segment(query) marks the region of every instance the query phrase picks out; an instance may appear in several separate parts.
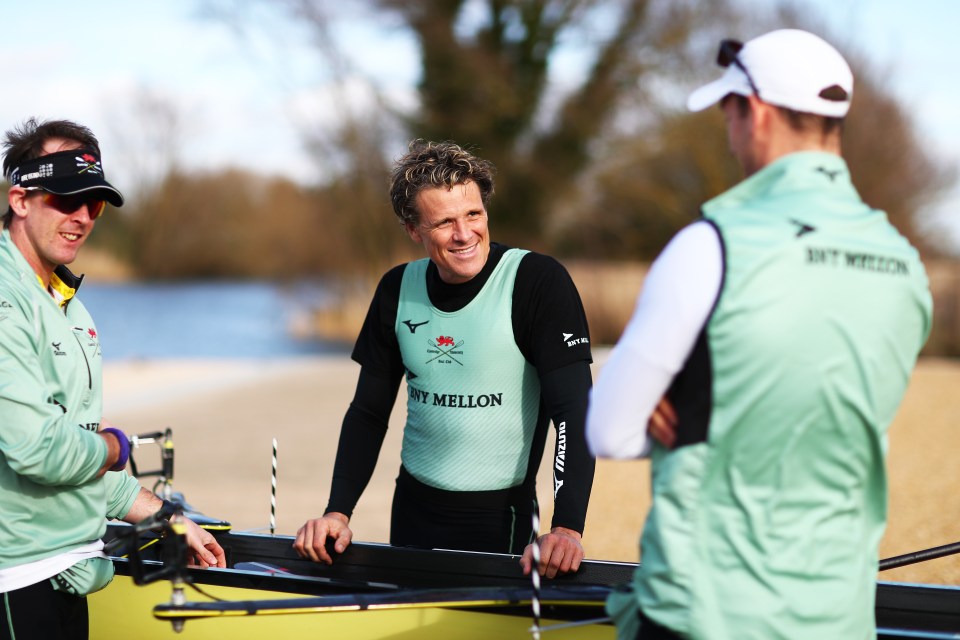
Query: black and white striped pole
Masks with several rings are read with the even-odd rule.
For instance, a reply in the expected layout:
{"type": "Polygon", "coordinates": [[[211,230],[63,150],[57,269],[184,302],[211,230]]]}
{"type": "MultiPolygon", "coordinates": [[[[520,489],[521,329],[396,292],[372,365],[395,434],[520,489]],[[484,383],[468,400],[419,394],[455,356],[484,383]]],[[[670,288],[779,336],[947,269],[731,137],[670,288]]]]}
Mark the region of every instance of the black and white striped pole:
{"type": "Polygon", "coordinates": [[[531,576],[533,587],[531,602],[533,617],[533,625],[530,630],[532,640],[540,640],[541,624],[541,612],[540,593],[541,589],[539,572],[540,554],[538,539],[540,524],[537,505],[534,505],[532,520],[533,539],[532,548],[532,554],[533,562],[531,570],[531,576]]]}
{"type": "Polygon", "coordinates": [[[276,527],[276,501],[277,479],[277,450],[278,446],[277,439],[273,437],[272,446],[272,474],[271,478],[272,482],[271,499],[270,528],[270,534],[274,536],[276,527]]]}

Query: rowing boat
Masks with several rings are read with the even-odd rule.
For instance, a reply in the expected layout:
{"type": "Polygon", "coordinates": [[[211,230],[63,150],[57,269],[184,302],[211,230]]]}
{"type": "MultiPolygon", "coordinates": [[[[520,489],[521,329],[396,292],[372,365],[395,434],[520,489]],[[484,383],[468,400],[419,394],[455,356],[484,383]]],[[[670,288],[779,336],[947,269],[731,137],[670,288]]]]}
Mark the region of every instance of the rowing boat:
{"type": "MultiPolygon", "coordinates": [[[[216,536],[226,553],[228,568],[188,568],[185,545],[177,527],[157,516],[135,526],[110,523],[105,540],[118,575],[106,589],[89,597],[91,638],[133,637],[145,640],[168,638],[229,638],[233,640],[272,638],[342,638],[363,639],[480,638],[613,639],[616,631],[604,613],[604,602],[611,591],[629,582],[637,564],[586,559],[576,574],[535,581],[521,574],[519,556],[449,550],[425,550],[354,541],[329,567],[302,559],[293,551],[291,536],[235,532],[229,523],[192,511],[188,515],[216,536]]],[[[960,587],[878,581],[876,603],[878,638],[960,639],[960,587]]],[[[960,543],[881,561],[881,570],[960,552],[960,543]]],[[[136,475],[159,475],[169,497],[173,450],[168,434],[150,434],[164,449],[163,469],[136,475]]]]}
{"type": "MultiPolygon", "coordinates": [[[[151,544],[137,559],[113,557],[118,576],[107,589],[90,597],[91,637],[102,637],[127,629],[140,638],[263,638],[267,633],[287,637],[311,637],[315,635],[356,638],[453,637],[460,638],[529,637],[533,591],[530,578],[521,575],[518,556],[469,552],[399,548],[383,544],[355,542],[328,567],[300,559],[292,549],[293,537],[227,532],[216,534],[228,557],[228,569],[185,568],[184,579],[201,589],[185,588],[186,601],[178,604],[171,599],[171,584],[152,580],[152,574],[163,573],[164,540],[152,544],[148,536],[141,537],[140,546],[151,544]],[[183,625],[183,635],[173,634],[174,623],[183,625]]],[[[614,629],[605,619],[603,603],[612,585],[626,583],[635,567],[632,563],[587,560],[576,575],[544,581],[537,595],[542,612],[541,627],[551,628],[548,638],[614,638],[614,629]]],[[[129,536],[130,525],[110,525],[107,539],[129,536]]],[[[172,578],[175,571],[161,577],[172,578]]]]}
{"type": "MultiPolygon", "coordinates": [[[[544,581],[538,591],[520,571],[518,556],[444,550],[422,550],[355,541],[330,567],[300,559],[293,550],[291,536],[242,533],[223,530],[215,533],[228,558],[228,569],[170,567],[168,541],[148,532],[138,535],[139,546],[149,545],[134,558],[113,557],[118,576],[107,589],[90,597],[91,638],[115,637],[125,632],[136,638],[229,638],[238,640],[269,637],[450,638],[530,637],[534,625],[533,602],[538,600],[541,614],[537,632],[546,638],[614,638],[616,632],[605,616],[602,604],[612,589],[628,582],[636,566],[632,563],[585,560],[577,574],[544,581]]],[[[878,582],[876,608],[879,638],[960,638],[960,587],[882,582],[878,582]]],[[[135,528],[128,525],[111,525],[106,539],[131,538],[135,528]]]]}

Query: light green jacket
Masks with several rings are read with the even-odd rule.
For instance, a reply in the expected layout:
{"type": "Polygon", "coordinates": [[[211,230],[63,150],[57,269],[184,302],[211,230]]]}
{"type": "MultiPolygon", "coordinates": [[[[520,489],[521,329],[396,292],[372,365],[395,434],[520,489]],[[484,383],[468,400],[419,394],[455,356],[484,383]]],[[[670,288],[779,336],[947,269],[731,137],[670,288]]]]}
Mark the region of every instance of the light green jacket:
{"type": "Polygon", "coordinates": [[[136,480],[123,472],[109,472],[99,479],[95,476],[106,459],[107,444],[95,433],[101,421],[101,352],[95,325],[80,301],[74,298],[67,303],[65,312],[44,289],[5,229],[0,236],[0,570],[57,555],[100,538],[105,531],[106,519],[126,516],[140,488],[136,480]]]}

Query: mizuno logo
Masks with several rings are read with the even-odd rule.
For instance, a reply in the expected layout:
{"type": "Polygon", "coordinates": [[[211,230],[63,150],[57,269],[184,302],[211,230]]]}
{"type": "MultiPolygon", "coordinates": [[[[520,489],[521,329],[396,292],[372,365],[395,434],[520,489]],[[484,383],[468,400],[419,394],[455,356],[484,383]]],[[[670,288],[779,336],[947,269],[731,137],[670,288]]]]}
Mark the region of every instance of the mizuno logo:
{"type": "Polygon", "coordinates": [[[412,334],[415,333],[416,329],[420,326],[427,324],[430,321],[426,321],[418,323],[414,323],[410,320],[405,320],[401,322],[407,326],[412,334]]]}
{"type": "Polygon", "coordinates": [[[791,218],[790,222],[798,227],[795,237],[799,238],[809,233],[816,231],[816,228],[803,222],[791,218]]]}
{"type": "Polygon", "coordinates": [[[817,167],[816,171],[822,173],[828,177],[831,181],[831,182],[835,180],[837,176],[838,176],[843,172],[840,170],[835,170],[831,171],[823,167],[817,167]]]}
{"type": "Polygon", "coordinates": [[[589,337],[573,338],[573,334],[562,332],[562,338],[567,347],[574,347],[581,344],[589,344],[589,337]]]}
{"type": "Polygon", "coordinates": [[[565,472],[565,459],[566,445],[565,428],[566,424],[564,420],[557,427],[557,434],[556,455],[554,465],[554,496],[556,500],[559,491],[565,481],[559,476],[565,472]]]}

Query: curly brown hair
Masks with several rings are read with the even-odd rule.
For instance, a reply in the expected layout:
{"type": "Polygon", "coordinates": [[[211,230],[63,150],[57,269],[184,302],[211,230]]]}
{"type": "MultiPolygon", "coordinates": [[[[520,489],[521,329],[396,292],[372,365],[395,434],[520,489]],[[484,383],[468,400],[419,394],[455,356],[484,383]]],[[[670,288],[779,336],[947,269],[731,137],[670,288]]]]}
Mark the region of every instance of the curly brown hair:
{"type": "Polygon", "coordinates": [[[408,152],[395,163],[390,182],[390,198],[395,213],[403,225],[416,225],[419,219],[419,213],[416,208],[416,198],[423,189],[442,187],[451,188],[459,184],[474,182],[479,188],[484,207],[494,192],[494,179],[495,167],[490,162],[477,157],[457,144],[449,141],[435,142],[416,139],[410,142],[408,152]]]}

